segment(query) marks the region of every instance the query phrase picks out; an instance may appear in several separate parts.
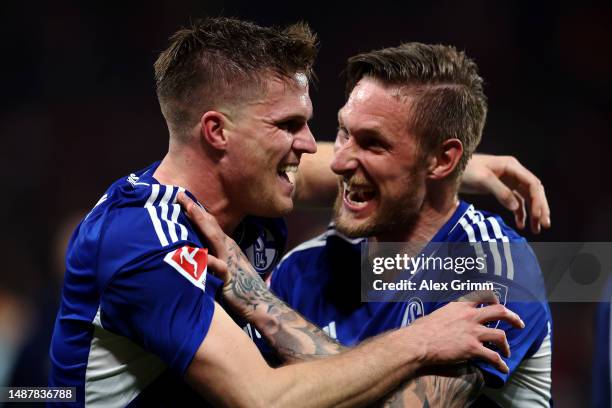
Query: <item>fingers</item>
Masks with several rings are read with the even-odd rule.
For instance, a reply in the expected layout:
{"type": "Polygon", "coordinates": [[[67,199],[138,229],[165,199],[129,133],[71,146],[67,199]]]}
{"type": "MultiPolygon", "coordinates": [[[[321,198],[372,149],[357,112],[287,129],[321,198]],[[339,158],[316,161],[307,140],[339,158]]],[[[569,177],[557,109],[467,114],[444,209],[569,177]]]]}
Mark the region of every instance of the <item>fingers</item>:
{"type": "Polygon", "coordinates": [[[477,291],[471,292],[463,296],[456,301],[466,302],[472,306],[475,306],[481,304],[498,304],[499,300],[493,291],[488,291],[485,290],[481,291],[477,291]]]}
{"type": "Polygon", "coordinates": [[[177,195],[177,202],[182,206],[184,211],[189,215],[193,210],[193,206],[197,205],[196,204],[193,200],[188,197],[187,196],[184,192],[179,192],[177,195]]]}
{"type": "Polygon", "coordinates": [[[503,182],[492,172],[491,172],[490,176],[483,178],[481,182],[483,187],[487,191],[494,195],[498,202],[507,209],[513,212],[517,228],[524,229],[526,222],[526,204],[524,198],[517,191],[513,191],[510,187],[503,182]]]}
{"type": "Polygon", "coordinates": [[[513,194],[519,203],[518,208],[514,211],[515,223],[520,230],[525,228],[527,213],[526,204],[524,198],[516,191],[512,191],[513,194]]]}
{"type": "Polygon", "coordinates": [[[494,195],[497,200],[506,208],[511,211],[515,212],[519,208],[520,204],[512,190],[498,178],[495,174],[491,172],[490,176],[482,179],[482,183],[485,189],[489,192],[494,195]]]}
{"type": "Polygon", "coordinates": [[[531,215],[530,219],[531,229],[534,233],[538,233],[541,231],[541,227],[546,228],[550,228],[551,224],[550,217],[550,210],[542,183],[534,176],[535,180],[529,185],[529,189],[531,200],[531,215]]]}
{"type": "Polygon", "coordinates": [[[208,272],[213,274],[221,279],[225,282],[228,278],[228,270],[226,262],[222,261],[209,253],[207,258],[207,262],[208,272]]]}
{"type": "Polygon", "coordinates": [[[511,311],[499,303],[495,305],[487,306],[477,309],[477,314],[476,318],[479,323],[483,324],[494,321],[501,320],[505,321],[517,328],[522,329],[525,327],[525,323],[522,320],[519,315],[511,311]]]}
{"type": "Polygon", "coordinates": [[[481,344],[476,353],[476,356],[488,362],[500,371],[504,373],[509,373],[509,369],[507,365],[498,353],[482,345],[481,344]]]}
{"type": "Polygon", "coordinates": [[[480,335],[479,340],[484,343],[491,343],[498,347],[501,353],[506,357],[510,357],[511,352],[509,344],[506,336],[504,331],[500,329],[489,328],[483,327],[483,333],[480,335]]]}
{"type": "Polygon", "coordinates": [[[533,233],[541,233],[541,227],[546,228],[550,228],[551,224],[550,219],[550,210],[542,183],[533,173],[526,168],[517,160],[513,158],[508,158],[502,177],[506,181],[510,188],[515,188],[520,196],[525,198],[530,209],[530,226],[533,233]]]}
{"type": "Polygon", "coordinates": [[[223,243],[225,235],[216,221],[214,217],[199,206],[183,192],[180,192],[177,196],[177,201],[183,208],[185,213],[195,226],[209,242],[211,250],[218,255],[224,251],[223,243]]]}

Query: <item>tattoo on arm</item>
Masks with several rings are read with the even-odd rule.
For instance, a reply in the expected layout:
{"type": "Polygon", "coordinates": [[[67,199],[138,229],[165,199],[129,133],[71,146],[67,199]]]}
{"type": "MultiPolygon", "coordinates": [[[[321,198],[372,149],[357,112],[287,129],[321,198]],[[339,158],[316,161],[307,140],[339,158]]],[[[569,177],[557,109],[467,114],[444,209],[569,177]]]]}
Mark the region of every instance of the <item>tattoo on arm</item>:
{"type": "Polygon", "coordinates": [[[326,335],[321,329],[309,322],[270,292],[260,277],[252,268],[251,264],[236,244],[230,240],[228,250],[229,255],[226,261],[230,279],[223,289],[227,296],[239,299],[241,304],[249,310],[244,312],[265,311],[266,319],[259,329],[283,359],[290,362],[307,360],[340,353],[344,348],[340,343],[326,335]]]}
{"type": "Polygon", "coordinates": [[[388,408],[407,407],[466,407],[473,403],[481,391],[484,385],[484,377],[478,368],[468,365],[463,365],[458,367],[438,368],[433,369],[431,373],[424,373],[405,382],[403,386],[396,391],[384,401],[384,407],[388,408]]]}

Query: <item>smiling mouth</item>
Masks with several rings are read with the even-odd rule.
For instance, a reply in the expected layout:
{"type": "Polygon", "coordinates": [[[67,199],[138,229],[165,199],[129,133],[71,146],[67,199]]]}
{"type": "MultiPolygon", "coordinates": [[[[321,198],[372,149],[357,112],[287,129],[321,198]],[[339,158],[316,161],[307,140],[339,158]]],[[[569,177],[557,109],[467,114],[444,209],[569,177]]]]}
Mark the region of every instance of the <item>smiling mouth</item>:
{"type": "Polygon", "coordinates": [[[293,185],[295,184],[295,177],[298,170],[298,165],[294,164],[288,164],[290,165],[286,165],[280,166],[277,172],[278,176],[285,181],[290,184],[293,185]]]}
{"type": "Polygon", "coordinates": [[[345,181],[343,182],[344,192],[344,198],[347,203],[352,207],[356,209],[360,209],[365,208],[368,204],[375,196],[375,190],[369,186],[357,185],[350,185],[345,181]]]}

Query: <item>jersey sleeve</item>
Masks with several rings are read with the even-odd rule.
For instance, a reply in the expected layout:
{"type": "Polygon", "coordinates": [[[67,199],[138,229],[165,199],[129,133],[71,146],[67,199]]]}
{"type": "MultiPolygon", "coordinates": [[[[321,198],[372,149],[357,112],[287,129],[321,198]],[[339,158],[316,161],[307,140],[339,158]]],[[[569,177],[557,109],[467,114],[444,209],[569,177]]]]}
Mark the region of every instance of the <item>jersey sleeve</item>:
{"type": "MultiPolygon", "coordinates": [[[[480,368],[484,375],[487,385],[494,388],[498,388],[504,385],[524,359],[529,357],[536,353],[549,333],[549,322],[546,311],[539,303],[519,302],[514,303],[507,303],[506,307],[518,314],[525,323],[525,329],[517,329],[504,322],[495,325],[500,329],[504,330],[510,347],[511,353],[510,357],[501,356],[509,368],[509,373],[503,373],[484,361],[480,360],[476,360],[472,363],[480,368]]],[[[491,346],[496,351],[500,351],[494,347],[491,346]]]]}
{"type": "MultiPolygon", "coordinates": [[[[550,316],[541,271],[536,258],[528,244],[524,241],[518,242],[484,242],[472,243],[469,247],[461,246],[464,255],[473,250],[471,257],[483,257],[486,261],[486,268],[462,274],[460,281],[475,283],[490,283],[499,302],[520,316],[525,323],[525,329],[518,329],[503,321],[490,322],[486,325],[504,330],[511,350],[510,357],[501,356],[509,368],[509,374],[503,373],[482,360],[474,360],[473,364],[480,368],[484,375],[487,385],[494,388],[503,386],[522,361],[536,353],[551,330],[550,316]]],[[[471,290],[460,290],[452,293],[453,299],[467,294],[471,290]]],[[[452,299],[446,297],[435,307],[438,308],[452,299]]],[[[489,348],[500,351],[491,344],[489,348]]]]}
{"type": "Polygon", "coordinates": [[[494,292],[502,304],[519,315],[525,324],[525,328],[518,329],[503,321],[489,324],[505,331],[511,352],[510,357],[502,357],[510,369],[508,374],[500,372],[489,364],[479,361],[474,362],[483,372],[488,385],[495,388],[500,387],[507,382],[522,361],[533,356],[538,352],[546,338],[551,335],[552,325],[546,296],[546,292],[541,270],[537,259],[531,248],[526,241],[488,243],[487,264],[488,268],[485,279],[494,284],[494,292]],[[494,254],[496,250],[501,253],[499,257],[494,254]],[[502,262],[502,266],[497,268],[495,264],[502,262]],[[501,276],[496,274],[501,270],[501,276]]]}
{"type": "Polygon", "coordinates": [[[176,373],[183,375],[208,331],[214,311],[214,294],[221,281],[207,273],[207,250],[191,230],[180,239],[178,233],[175,242],[167,240],[167,245],[163,245],[147,223],[151,220],[139,213],[136,217],[122,217],[110,225],[100,245],[98,269],[106,280],[101,286],[99,322],[103,328],[129,338],[146,350],[155,354],[176,373]],[[125,219],[131,221],[126,225],[125,219]]]}

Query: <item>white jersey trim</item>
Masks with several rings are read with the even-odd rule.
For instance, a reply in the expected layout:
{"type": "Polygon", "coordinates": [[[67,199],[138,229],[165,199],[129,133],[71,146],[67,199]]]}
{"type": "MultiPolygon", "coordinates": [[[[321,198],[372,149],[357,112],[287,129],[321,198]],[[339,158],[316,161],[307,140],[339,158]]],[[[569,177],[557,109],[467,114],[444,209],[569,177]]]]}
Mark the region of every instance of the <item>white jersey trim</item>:
{"type": "MultiPolygon", "coordinates": [[[[493,274],[500,277],[505,272],[506,277],[511,280],[514,278],[514,268],[509,239],[502,231],[501,227],[498,221],[495,217],[487,217],[486,219],[480,211],[476,211],[471,204],[460,219],[459,224],[464,230],[468,237],[468,241],[474,245],[475,251],[477,256],[484,256],[484,250],[483,243],[488,243],[487,250],[491,255],[493,259],[493,274]],[[500,250],[500,246],[503,251],[503,262],[500,250]],[[492,237],[489,231],[489,227],[493,235],[492,237]]],[[[480,273],[488,273],[485,267],[480,273]]]]}
{"type": "Polygon", "coordinates": [[[552,382],[551,375],[552,354],[550,332],[550,322],[549,324],[549,332],[543,341],[537,352],[532,356],[522,361],[516,369],[508,379],[505,385],[500,389],[484,388],[483,393],[501,406],[506,407],[527,408],[550,407],[551,387],[552,382]]]}
{"type": "Polygon", "coordinates": [[[180,205],[176,203],[176,198],[179,192],[184,192],[185,188],[166,185],[153,184],[151,187],[151,193],[144,206],[147,210],[151,219],[156,234],[162,246],[167,246],[171,243],[175,243],[181,240],[187,240],[188,236],[188,232],[185,226],[177,221],[181,210],[180,205]],[[160,193],[162,186],[165,190],[160,202],[155,204],[160,193]],[[162,220],[166,227],[168,232],[167,236],[162,225],[162,220]],[[174,194],[176,188],[177,194],[174,194]]]}
{"type": "Polygon", "coordinates": [[[156,356],[144,350],[126,337],[120,336],[105,330],[102,326],[100,316],[100,309],[99,307],[93,321],[94,331],[89,353],[85,377],[85,406],[93,408],[99,407],[104,408],[125,407],[162,373],[166,369],[166,365],[156,356]]]}

